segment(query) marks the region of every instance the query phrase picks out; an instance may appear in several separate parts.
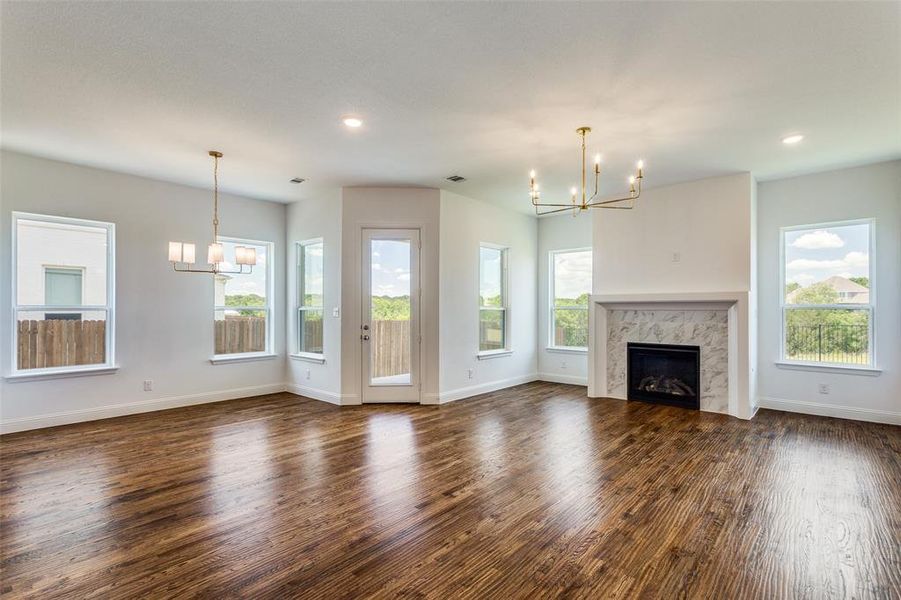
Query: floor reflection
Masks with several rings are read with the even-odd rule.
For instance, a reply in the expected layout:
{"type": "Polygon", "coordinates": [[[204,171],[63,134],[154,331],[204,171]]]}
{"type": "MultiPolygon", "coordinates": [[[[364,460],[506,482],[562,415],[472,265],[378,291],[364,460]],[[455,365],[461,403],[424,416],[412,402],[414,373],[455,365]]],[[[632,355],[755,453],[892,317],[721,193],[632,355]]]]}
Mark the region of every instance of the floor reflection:
{"type": "Polygon", "coordinates": [[[419,469],[419,459],[415,431],[410,417],[403,414],[375,414],[368,417],[366,448],[367,483],[375,508],[390,505],[393,510],[411,509],[415,505],[418,487],[419,469]]]}

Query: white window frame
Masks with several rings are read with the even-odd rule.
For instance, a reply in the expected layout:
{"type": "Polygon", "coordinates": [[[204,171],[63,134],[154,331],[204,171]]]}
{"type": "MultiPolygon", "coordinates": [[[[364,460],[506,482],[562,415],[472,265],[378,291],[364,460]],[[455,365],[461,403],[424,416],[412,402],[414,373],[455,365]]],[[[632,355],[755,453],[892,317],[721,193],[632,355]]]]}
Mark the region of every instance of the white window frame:
{"type": "Polygon", "coordinates": [[[324,352],[325,348],[325,329],[326,323],[324,294],[325,296],[325,271],[324,267],[325,255],[324,238],[317,237],[295,243],[295,266],[297,277],[294,293],[295,297],[294,304],[294,313],[293,317],[295,322],[293,339],[293,344],[295,351],[291,354],[292,358],[321,364],[325,362],[324,352]],[[318,244],[322,245],[323,298],[321,307],[304,306],[305,287],[304,289],[305,266],[304,262],[306,247],[318,244]],[[301,345],[301,325],[302,321],[300,313],[307,310],[318,310],[322,311],[323,329],[323,351],[319,353],[303,352],[301,345]]]}
{"type": "Polygon", "coordinates": [[[478,313],[478,322],[481,323],[481,314],[483,310],[502,310],[504,315],[504,348],[493,350],[481,350],[481,333],[479,329],[477,340],[477,358],[484,359],[505,356],[512,354],[511,337],[511,317],[509,291],[509,258],[510,250],[509,246],[487,242],[480,242],[478,257],[478,278],[477,301],[481,298],[482,263],[481,258],[481,249],[484,248],[501,251],[501,306],[482,306],[479,300],[478,313]]]}
{"type": "Polygon", "coordinates": [[[587,353],[588,346],[555,346],[555,309],[572,310],[584,310],[588,314],[589,306],[582,307],[578,306],[555,307],[555,257],[559,254],[566,254],[580,252],[592,252],[592,247],[583,247],[579,248],[572,248],[552,250],[548,251],[548,322],[547,333],[548,337],[547,350],[562,352],[587,353]]]}
{"type": "Polygon", "coordinates": [[[116,254],[115,241],[115,224],[108,222],[13,211],[11,222],[11,311],[10,318],[11,336],[10,369],[6,379],[31,379],[52,378],[114,371],[118,369],[115,359],[115,258],[116,254]],[[19,305],[17,292],[18,276],[18,224],[20,220],[34,221],[105,229],[107,238],[106,283],[106,304],[70,306],[54,305],[19,305]],[[106,314],[105,335],[105,353],[106,359],[104,363],[35,369],[18,369],[17,364],[18,333],[17,316],[19,312],[102,312],[106,314]]]}
{"type": "MultiPolygon", "coordinates": [[[[216,306],[214,297],[213,316],[214,320],[217,311],[234,310],[266,311],[266,345],[265,350],[258,352],[223,354],[215,354],[215,339],[212,340],[213,346],[213,356],[210,360],[213,364],[254,360],[272,358],[276,356],[273,349],[274,335],[274,317],[276,304],[274,280],[274,264],[275,260],[274,251],[275,246],[273,242],[225,236],[219,236],[216,242],[262,246],[266,246],[266,306],[249,306],[245,307],[237,306],[216,306]]],[[[260,266],[253,266],[254,270],[260,266]]]]}
{"type": "Polygon", "coordinates": [[[875,219],[871,218],[857,219],[781,227],[779,233],[779,273],[780,281],[778,286],[780,313],[780,329],[779,358],[776,362],[780,365],[803,367],[840,371],[855,371],[876,370],[876,328],[875,324],[876,290],[873,265],[875,254],[875,219]],[[833,227],[850,226],[868,224],[868,260],[869,304],[786,304],[785,239],[787,233],[797,231],[811,231],[833,227]],[[810,310],[813,309],[865,310],[869,313],[868,330],[869,361],[865,364],[810,361],[799,361],[788,358],[786,354],[786,318],[788,310],[810,310]]]}

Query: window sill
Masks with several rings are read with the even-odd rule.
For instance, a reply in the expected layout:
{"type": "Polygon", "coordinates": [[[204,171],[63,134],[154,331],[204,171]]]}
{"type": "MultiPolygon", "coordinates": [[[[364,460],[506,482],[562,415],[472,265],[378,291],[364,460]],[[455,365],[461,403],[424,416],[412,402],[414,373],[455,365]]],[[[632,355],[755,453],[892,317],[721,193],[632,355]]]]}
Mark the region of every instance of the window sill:
{"type": "Polygon", "coordinates": [[[120,368],[117,366],[111,366],[106,365],[72,369],[36,369],[12,374],[5,376],[5,379],[12,383],[55,379],[110,374],[116,373],[120,368]]]}
{"type": "Polygon", "coordinates": [[[301,361],[319,364],[323,364],[326,362],[325,358],[323,354],[305,353],[295,353],[288,355],[292,360],[296,360],[301,361]]]}
{"type": "Polygon", "coordinates": [[[588,350],[587,348],[575,347],[563,347],[549,346],[544,349],[548,352],[556,353],[577,354],[587,354],[588,350]]]}
{"type": "Polygon", "coordinates": [[[814,371],[862,375],[871,376],[879,376],[883,370],[874,367],[862,366],[851,366],[816,363],[786,361],[775,361],[775,365],[781,369],[808,371],[814,371]]]}
{"type": "Polygon", "coordinates": [[[249,353],[245,354],[220,355],[210,358],[210,363],[215,365],[218,364],[223,364],[249,362],[274,359],[278,357],[278,355],[274,353],[249,353]]]}
{"type": "Polygon", "coordinates": [[[513,351],[511,350],[495,350],[491,351],[485,351],[477,353],[477,360],[484,360],[502,357],[508,356],[512,355],[513,351]]]}

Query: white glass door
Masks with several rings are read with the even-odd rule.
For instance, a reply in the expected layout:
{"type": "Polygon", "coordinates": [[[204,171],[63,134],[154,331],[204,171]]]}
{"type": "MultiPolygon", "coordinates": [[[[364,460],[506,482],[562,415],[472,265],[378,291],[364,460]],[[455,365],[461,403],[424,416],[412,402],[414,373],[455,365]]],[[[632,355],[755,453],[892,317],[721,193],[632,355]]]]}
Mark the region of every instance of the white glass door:
{"type": "Polygon", "coordinates": [[[420,306],[419,263],[420,238],[418,229],[364,229],[362,239],[362,319],[360,337],[362,346],[363,402],[420,402],[420,364],[419,310],[420,306]]]}

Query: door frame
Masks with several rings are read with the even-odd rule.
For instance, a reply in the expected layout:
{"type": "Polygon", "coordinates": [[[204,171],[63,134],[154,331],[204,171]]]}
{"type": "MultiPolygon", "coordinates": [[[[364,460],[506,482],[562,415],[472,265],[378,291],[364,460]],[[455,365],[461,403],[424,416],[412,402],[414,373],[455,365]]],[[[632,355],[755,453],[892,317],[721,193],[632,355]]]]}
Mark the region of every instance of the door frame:
{"type": "Polygon", "coordinates": [[[360,393],[361,403],[422,403],[422,335],[421,312],[422,287],[421,274],[422,227],[406,225],[395,226],[379,225],[362,225],[359,230],[358,256],[360,257],[358,306],[359,324],[358,364],[360,376],[360,393]],[[371,358],[367,333],[363,329],[363,325],[369,325],[369,316],[371,292],[371,240],[390,239],[409,240],[411,245],[411,258],[410,262],[411,340],[410,356],[411,383],[398,385],[389,384],[373,386],[369,380],[369,371],[371,358]]]}

